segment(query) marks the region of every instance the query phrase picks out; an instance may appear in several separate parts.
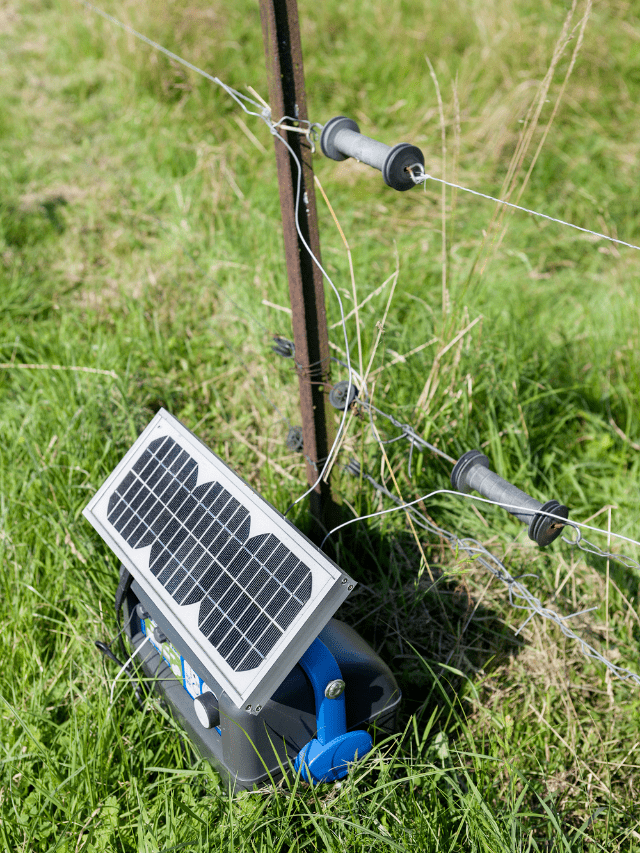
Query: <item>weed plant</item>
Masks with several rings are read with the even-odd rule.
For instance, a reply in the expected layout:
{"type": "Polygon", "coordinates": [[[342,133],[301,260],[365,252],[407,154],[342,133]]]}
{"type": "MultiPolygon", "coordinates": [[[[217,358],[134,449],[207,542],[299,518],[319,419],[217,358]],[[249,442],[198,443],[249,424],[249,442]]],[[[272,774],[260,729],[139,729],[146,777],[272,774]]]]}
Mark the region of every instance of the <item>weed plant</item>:
{"type": "MultiPolygon", "coordinates": [[[[291,337],[272,136],[221,91],[70,0],[0,4],[0,542],[2,594],[0,601],[0,837],[5,851],[514,851],[640,850],[638,688],[590,660],[551,623],[535,618],[510,606],[507,588],[476,563],[432,536],[414,536],[401,512],[347,526],[335,542],[339,561],[361,584],[338,614],[357,628],[391,666],[405,695],[398,733],[384,741],[339,784],[308,789],[294,779],[250,793],[230,793],[210,766],[192,754],[176,725],[153,699],[141,713],[126,683],[108,701],[115,670],[95,649],[94,640],[113,638],[117,562],[80,513],[160,405],[170,410],[281,511],[306,488],[303,460],[284,446],[288,426],[299,422],[296,373],[270,351],[271,335],[291,337]]],[[[436,184],[399,194],[385,187],[378,172],[349,160],[339,164],[317,157],[316,173],[349,242],[355,273],[352,286],[347,253],[331,213],[318,193],[323,259],[349,311],[360,306],[347,325],[352,362],[369,364],[368,398],[454,457],[474,447],[486,452],[495,471],[539,499],[559,498],[579,521],[593,518],[606,551],[608,528],[637,539],[640,451],[638,342],[640,253],[436,184]]],[[[366,134],[392,144],[405,139],[423,148],[428,173],[639,244],[640,21],[635,3],[549,0],[310,2],[299,0],[310,119],[353,116],[366,134]]],[[[440,526],[487,543],[545,604],[563,614],[597,608],[571,620],[572,628],[616,663],[640,673],[639,572],[557,542],[544,553],[531,544],[517,521],[496,507],[475,507],[442,494],[419,507],[440,526]]],[[[257,2],[114,2],[106,10],[237,89],[267,90],[257,2]]],[[[396,442],[380,447],[365,411],[352,420],[333,475],[345,520],[389,506],[379,494],[343,471],[351,456],[406,501],[448,486],[449,466],[439,458],[396,442]]],[[[336,300],[326,291],[334,355],[345,359],[336,300]]],[[[373,419],[383,441],[399,434],[385,419],[373,419]]],[[[292,520],[307,530],[306,508],[298,504],[292,520]]]]}

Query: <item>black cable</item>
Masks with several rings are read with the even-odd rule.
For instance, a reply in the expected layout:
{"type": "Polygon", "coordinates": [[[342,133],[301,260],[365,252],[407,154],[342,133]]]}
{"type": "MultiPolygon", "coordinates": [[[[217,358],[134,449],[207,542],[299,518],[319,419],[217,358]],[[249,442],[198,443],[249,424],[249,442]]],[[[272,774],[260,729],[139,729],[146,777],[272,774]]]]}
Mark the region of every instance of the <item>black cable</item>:
{"type": "MultiPolygon", "coordinates": [[[[96,648],[106,657],[125,670],[133,686],[135,696],[140,706],[144,705],[145,694],[141,683],[137,677],[131,672],[130,661],[123,663],[109,647],[118,639],[126,659],[128,655],[123,636],[124,630],[120,616],[124,602],[133,581],[133,575],[123,566],[115,597],[115,610],[118,629],[117,637],[109,643],[98,640],[94,641],[96,648]]],[[[128,624],[135,613],[131,612],[128,624]]]]}
{"type": "Polygon", "coordinates": [[[117,625],[119,630],[118,635],[123,653],[127,656],[127,651],[124,643],[123,634],[124,629],[121,623],[120,614],[124,601],[133,581],[133,577],[129,571],[123,566],[121,571],[120,578],[115,597],[115,608],[117,625]]]}
{"type": "Polygon", "coordinates": [[[121,668],[123,668],[124,664],[111,650],[108,644],[98,640],[96,640],[94,644],[103,655],[111,660],[115,663],[121,668]]]}

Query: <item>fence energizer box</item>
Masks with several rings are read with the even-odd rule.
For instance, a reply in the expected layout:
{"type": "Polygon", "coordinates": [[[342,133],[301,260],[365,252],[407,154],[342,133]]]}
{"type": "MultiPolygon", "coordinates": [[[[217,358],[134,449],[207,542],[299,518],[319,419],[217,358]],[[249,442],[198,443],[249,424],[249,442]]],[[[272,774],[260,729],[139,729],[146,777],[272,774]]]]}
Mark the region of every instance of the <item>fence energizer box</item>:
{"type": "Polygon", "coordinates": [[[167,412],[161,409],[86,507],[84,514],[122,562],[120,587],[127,634],[148,678],[174,711],[203,756],[237,787],[250,787],[270,777],[276,779],[291,761],[309,783],[344,777],[349,763],[368,752],[372,743],[367,727],[374,723],[383,730],[392,730],[401,695],[389,669],[352,629],[331,617],[356,583],[167,412]]]}

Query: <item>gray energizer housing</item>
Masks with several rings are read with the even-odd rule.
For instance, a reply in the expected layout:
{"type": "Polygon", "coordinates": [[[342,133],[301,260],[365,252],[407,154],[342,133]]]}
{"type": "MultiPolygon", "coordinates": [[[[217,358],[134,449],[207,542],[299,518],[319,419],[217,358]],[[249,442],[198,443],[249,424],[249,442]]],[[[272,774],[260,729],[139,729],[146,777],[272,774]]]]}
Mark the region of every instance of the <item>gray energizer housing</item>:
{"type": "MultiPolygon", "coordinates": [[[[157,693],[166,701],[202,757],[206,759],[234,789],[250,789],[270,779],[276,780],[282,776],[281,764],[287,770],[299,752],[316,734],[315,702],[313,689],[302,668],[297,664],[285,678],[272,697],[256,715],[235,706],[223,691],[217,696],[220,716],[219,728],[205,728],[196,716],[194,701],[153,646],[149,644],[138,654],[138,659],[157,693]]],[[[372,726],[383,735],[394,731],[401,693],[389,668],[353,629],[336,619],[332,619],[318,636],[335,656],[346,685],[345,691],[347,726],[349,730],[372,726]]],[[[139,602],[158,625],[178,652],[197,669],[197,665],[169,624],[154,608],[134,580],[123,604],[126,632],[134,650],[145,640],[136,606],[139,602]]]]}

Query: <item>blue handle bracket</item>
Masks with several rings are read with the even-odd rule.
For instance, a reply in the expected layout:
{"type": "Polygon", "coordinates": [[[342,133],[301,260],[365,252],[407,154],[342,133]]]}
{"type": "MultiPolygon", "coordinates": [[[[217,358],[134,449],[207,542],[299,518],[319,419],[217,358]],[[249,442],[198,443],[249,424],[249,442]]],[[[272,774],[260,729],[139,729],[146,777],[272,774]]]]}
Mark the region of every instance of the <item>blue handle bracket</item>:
{"type": "Polygon", "coordinates": [[[346,726],[346,711],[343,680],[339,666],[334,656],[320,639],[316,638],[299,662],[311,682],[314,692],[316,711],[316,736],[300,750],[295,761],[295,771],[301,770],[301,777],[310,784],[333,781],[343,778],[348,773],[348,764],[360,758],[372,749],[372,739],[368,732],[360,730],[348,732],[346,726]]]}

